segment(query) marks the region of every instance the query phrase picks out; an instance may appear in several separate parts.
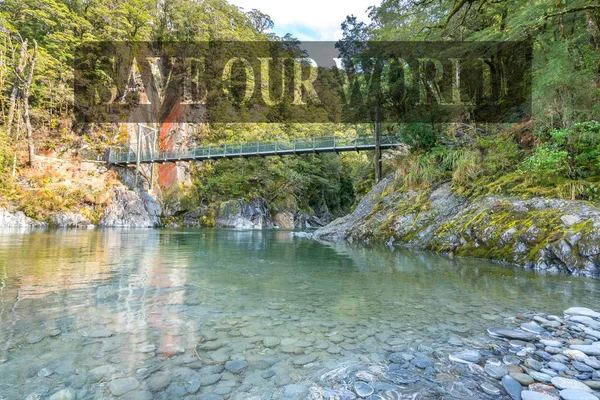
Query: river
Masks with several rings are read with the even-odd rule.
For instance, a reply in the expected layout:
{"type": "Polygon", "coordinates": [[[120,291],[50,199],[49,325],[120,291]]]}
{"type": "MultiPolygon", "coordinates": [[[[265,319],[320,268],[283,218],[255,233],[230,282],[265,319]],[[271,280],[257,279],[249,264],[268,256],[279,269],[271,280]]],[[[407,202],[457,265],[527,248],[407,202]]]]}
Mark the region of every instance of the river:
{"type": "MultiPolygon", "coordinates": [[[[559,275],[545,275],[479,260],[453,259],[429,253],[354,247],[342,244],[326,244],[294,236],[287,231],[181,230],[95,230],[3,231],[0,235],[0,399],[48,398],[62,398],[101,399],[116,396],[127,398],[269,399],[325,397],[335,378],[343,386],[345,373],[357,368],[374,375],[388,364],[390,354],[399,351],[441,358],[460,345],[483,343],[487,327],[516,325],[515,315],[541,313],[560,313],[573,305],[599,308],[600,284],[595,280],[559,275]]],[[[415,369],[413,386],[425,385],[420,368],[415,369]]],[[[391,394],[393,382],[383,382],[378,388],[391,394]]],[[[481,396],[465,388],[464,397],[481,396]]],[[[411,389],[396,382],[398,393],[411,389]]],[[[441,366],[431,375],[440,379],[441,366]]]]}

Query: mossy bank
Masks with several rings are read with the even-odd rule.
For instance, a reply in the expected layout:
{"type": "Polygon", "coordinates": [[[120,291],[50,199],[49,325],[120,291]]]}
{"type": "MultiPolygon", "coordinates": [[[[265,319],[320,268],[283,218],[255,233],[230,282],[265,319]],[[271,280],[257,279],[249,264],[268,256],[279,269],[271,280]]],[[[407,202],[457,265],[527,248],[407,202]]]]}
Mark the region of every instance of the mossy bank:
{"type": "Polygon", "coordinates": [[[343,217],[316,231],[312,237],[320,240],[358,242],[367,244],[384,243],[391,247],[403,247],[440,252],[458,256],[490,259],[538,270],[567,272],[575,275],[600,277],[600,208],[592,202],[538,198],[525,199],[505,196],[484,196],[473,198],[463,197],[452,191],[449,182],[424,190],[397,190],[393,178],[388,178],[381,181],[360,203],[352,214],[343,217]]]}

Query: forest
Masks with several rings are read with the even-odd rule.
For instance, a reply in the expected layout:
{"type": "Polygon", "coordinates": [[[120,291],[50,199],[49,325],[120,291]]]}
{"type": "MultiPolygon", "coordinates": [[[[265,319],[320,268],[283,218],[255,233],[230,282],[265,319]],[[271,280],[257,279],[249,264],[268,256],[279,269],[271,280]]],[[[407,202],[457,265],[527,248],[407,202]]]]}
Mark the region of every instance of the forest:
{"type": "MultiPolygon", "coordinates": [[[[385,0],[369,8],[369,21],[361,21],[351,15],[341,22],[343,33],[340,48],[349,43],[369,41],[443,41],[476,42],[531,41],[533,46],[532,107],[530,118],[521,121],[482,123],[462,114],[445,123],[424,122],[384,123],[384,131],[402,136],[407,146],[385,154],[384,173],[395,174],[397,190],[421,189],[443,182],[452,182],[453,191],[466,195],[500,194],[600,201],[600,3],[596,0],[537,0],[526,2],[511,0],[385,0]]],[[[48,174],[35,169],[35,158],[39,155],[81,159],[126,142],[126,130],[118,124],[81,125],[74,119],[73,66],[78,46],[87,41],[166,41],[183,42],[213,40],[260,41],[295,41],[291,34],[281,38],[272,33],[273,21],[259,10],[242,10],[222,0],[111,0],[3,0],[0,4],[0,206],[14,205],[31,217],[45,219],[47,212],[75,208],[82,203],[102,205],[105,199],[91,198],[84,190],[62,187],[48,174]]],[[[373,184],[372,154],[353,154],[204,162],[190,166],[192,185],[182,190],[186,207],[202,204],[215,204],[232,199],[266,199],[271,209],[297,209],[340,216],[349,212],[373,184]]],[[[206,123],[193,128],[197,143],[245,141],[295,137],[370,134],[374,125],[333,123],[309,124],[275,123],[255,124],[206,123]]]]}

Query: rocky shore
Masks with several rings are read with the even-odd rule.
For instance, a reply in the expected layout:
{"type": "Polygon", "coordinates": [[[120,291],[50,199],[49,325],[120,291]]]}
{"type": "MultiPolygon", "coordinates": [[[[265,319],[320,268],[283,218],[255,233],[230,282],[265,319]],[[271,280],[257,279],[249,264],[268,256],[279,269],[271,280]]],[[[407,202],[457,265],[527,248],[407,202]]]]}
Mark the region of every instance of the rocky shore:
{"type": "MultiPolygon", "coordinates": [[[[452,352],[446,356],[440,350],[425,346],[414,351],[398,351],[390,352],[386,365],[354,366],[354,370],[342,374],[338,372],[322,375],[333,387],[313,389],[316,398],[341,399],[397,400],[410,393],[417,398],[440,398],[445,395],[455,398],[531,400],[599,400],[600,393],[600,313],[587,308],[573,307],[565,310],[563,317],[543,314],[520,316],[521,322],[519,328],[489,327],[487,340],[474,341],[471,346],[452,352]],[[453,385],[449,389],[444,381],[452,381],[453,385]]],[[[454,340],[454,345],[461,346],[465,344],[460,340],[454,340]]]]}
{"type": "Polygon", "coordinates": [[[367,244],[384,243],[390,247],[404,247],[439,252],[459,256],[489,259],[543,271],[559,271],[581,276],[597,277],[600,273],[600,208],[589,202],[540,198],[524,199],[499,196],[485,196],[477,198],[465,198],[453,192],[448,183],[423,191],[395,191],[393,178],[386,178],[379,183],[360,203],[352,214],[338,219],[315,232],[313,237],[320,240],[357,242],[367,244]]]}

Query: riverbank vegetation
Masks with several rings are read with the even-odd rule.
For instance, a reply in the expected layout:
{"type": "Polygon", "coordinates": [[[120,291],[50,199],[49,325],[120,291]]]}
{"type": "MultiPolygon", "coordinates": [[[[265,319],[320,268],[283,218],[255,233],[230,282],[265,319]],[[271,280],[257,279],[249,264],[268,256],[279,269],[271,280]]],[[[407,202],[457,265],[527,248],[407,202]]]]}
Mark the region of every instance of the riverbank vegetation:
{"type": "Polygon", "coordinates": [[[344,22],[344,40],[368,39],[375,40],[488,40],[492,41],[525,40],[533,42],[532,119],[523,123],[501,124],[477,124],[467,118],[456,120],[454,124],[419,124],[416,135],[409,136],[410,150],[395,157],[393,166],[399,186],[405,189],[421,189],[437,183],[450,181],[457,192],[470,195],[499,194],[552,197],[600,201],[600,3],[587,1],[554,2],[546,1],[522,2],[509,0],[496,2],[482,0],[466,1],[445,1],[411,0],[402,2],[386,1],[370,9],[371,24],[366,24],[351,16],[344,22]]]}
{"type": "MultiPolygon", "coordinates": [[[[533,64],[532,119],[518,123],[479,124],[463,116],[448,124],[421,123],[384,125],[384,131],[404,136],[408,146],[386,156],[385,169],[396,174],[397,189],[416,189],[451,181],[453,190],[465,195],[502,194],[600,201],[600,101],[600,2],[587,0],[559,1],[414,0],[384,1],[371,7],[369,24],[350,16],[342,23],[344,41],[363,40],[485,41],[526,40],[533,42],[533,64]]],[[[0,206],[12,206],[35,218],[46,218],[48,214],[29,204],[38,204],[39,193],[23,187],[43,187],[46,174],[30,172],[30,154],[79,158],[101,153],[108,146],[126,143],[128,130],[120,126],[80,126],[73,121],[73,63],[77,46],[85,40],[294,40],[291,36],[280,38],[270,32],[274,22],[259,10],[244,11],[221,0],[171,0],[167,1],[139,0],[94,3],[56,0],[5,0],[0,5],[0,160],[0,206]]],[[[275,159],[230,160],[206,162],[191,168],[191,187],[186,188],[183,202],[188,208],[231,200],[263,198],[275,209],[293,209],[338,215],[346,214],[370,188],[373,181],[371,154],[347,154],[275,159]]],[[[197,143],[337,135],[373,132],[373,125],[305,124],[232,125],[204,124],[190,139],[197,143]]],[[[69,190],[69,201],[52,201],[52,207],[60,211],[81,206],[87,201],[83,190],[69,190]]]]}

